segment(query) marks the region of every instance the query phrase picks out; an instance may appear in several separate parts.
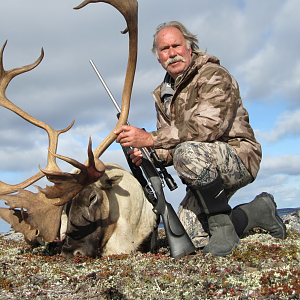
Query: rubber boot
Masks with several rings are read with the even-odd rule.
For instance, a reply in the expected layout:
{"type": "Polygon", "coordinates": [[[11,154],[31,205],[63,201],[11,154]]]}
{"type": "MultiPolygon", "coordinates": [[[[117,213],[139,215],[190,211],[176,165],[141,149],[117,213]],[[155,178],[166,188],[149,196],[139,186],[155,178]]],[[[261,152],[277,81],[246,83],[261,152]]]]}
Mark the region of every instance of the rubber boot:
{"type": "Polygon", "coordinates": [[[277,206],[272,195],[264,192],[259,195],[255,197],[253,201],[249,203],[236,206],[232,211],[231,218],[234,225],[236,229],[237,234],[241,237],[248,231],[256,227],[259,227],[263,229],[269,231],[272,237],[283,239],[287,237],[286,229],[285,225],[279,216],[276,208],[277,206]]]}
{"type": "Polygon", "coordinates": [[[204,247],[203,252],[205,254],[210,253],[217,256],[225,256],[231,254],[233,248],[238,246],[240,240],[230,219],[231,207],[228,205],[221,178],[218,176],[215,180],[210,183],[203,186],[188,186],[196,198],[201,209],[207,216],[210,238],[208,244],[204,247]]]}

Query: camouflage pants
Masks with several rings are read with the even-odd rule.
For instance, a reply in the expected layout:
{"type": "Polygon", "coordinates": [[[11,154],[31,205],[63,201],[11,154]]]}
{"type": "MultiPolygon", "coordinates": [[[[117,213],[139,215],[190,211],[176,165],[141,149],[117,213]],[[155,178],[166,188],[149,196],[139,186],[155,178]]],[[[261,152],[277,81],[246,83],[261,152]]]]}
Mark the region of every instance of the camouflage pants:
{"type": "MultiPolygon", "coordinates": [[[[253,178],[246,168],[241,160],[231,147],[227,144],[223,142],[217,141],[211,143],[195,142],[192,141],[179,144],[175,149],[173,161],[176,170],[180,179],[187,185],[196,185],[200,186],[209,183],[215,179],[219,174],[222,180],[224,189],[228,200],[237,190],[253,181],[253,178]]],[[[178,214],[179,218],[196,247],[200,247],[206,244],[208,240],[206,217],[201,210],[196,199],[192,193],[188,190],[187,194],[179,207],[178,214]]]]}

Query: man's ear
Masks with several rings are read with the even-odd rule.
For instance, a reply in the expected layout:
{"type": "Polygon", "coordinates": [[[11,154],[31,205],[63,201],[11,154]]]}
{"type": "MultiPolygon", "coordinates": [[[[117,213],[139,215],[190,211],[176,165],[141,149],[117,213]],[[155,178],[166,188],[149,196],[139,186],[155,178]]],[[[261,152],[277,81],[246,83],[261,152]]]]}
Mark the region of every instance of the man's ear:
{"type": "Polygon", "coordinates": [[[190,47],[189,50],[190,55],[192,55],[192,47],[190,47]]]}

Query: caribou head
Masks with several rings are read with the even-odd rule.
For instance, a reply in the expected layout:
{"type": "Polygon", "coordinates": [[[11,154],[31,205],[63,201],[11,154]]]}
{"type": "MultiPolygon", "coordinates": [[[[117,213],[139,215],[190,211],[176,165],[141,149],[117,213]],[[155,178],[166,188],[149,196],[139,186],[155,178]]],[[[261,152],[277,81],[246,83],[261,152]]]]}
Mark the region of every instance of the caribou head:
{"type": "Polygon", "coordinates": [[[9,223],[16,232],[21,232],[28,241],[33,241],[39,236],[46,242],[53,241],[56,237],[59,230],[61,214],[64,206],[67,202],[81,192],[83,188],[99,180],[105,171],[105,165],[98,159],[103,153],[116,138],[114,131],[122,125],[126,124],[129,111],[130,100],[136,66],[137,54],[137,0],[86,0],[74,9],[79,9],[90,3],[103,2],[108,3],[115,7],[124,17],[127,24],[127,28],[123,33],[129,32],[129,56],[122,98],[122,105],[120,117],[115,127],[111,132],[92,153],[91,139],[88,148],[88,160],[83,164],[72,159],[62,156],[56,154],[58,140],[58,136],[72,127],[74,123],[74,120],[70,126],[65,129],[57,131],[52,128],[48,125],[36,119],[28,114],[8,100],[5,94],[6,89],[11,80],[18,75],[33,69],[42,61],[44,55],[43,48],[39,58],[33,63],[29,65],[7,71],[3,68],[3,54],[7,41],[3,46],[0,55],[0,105],[12,111],[29,122],[43,129],[47,132],[49,140],[49,147],[47,164],[46,168],[42,169],[30,178],[23,182],[15,185],[10,185],[0,181],[0,198],[6,201],[10,208],[0,208],[0,216],[9,223]],[[44,176],[55,185],[44,188],[37,187],[39,192],[33,193],[25,189],[44,176]],[[56,158],[62,159],[81,171],[73,174],[62,172],[56,164],[56,158]]]}

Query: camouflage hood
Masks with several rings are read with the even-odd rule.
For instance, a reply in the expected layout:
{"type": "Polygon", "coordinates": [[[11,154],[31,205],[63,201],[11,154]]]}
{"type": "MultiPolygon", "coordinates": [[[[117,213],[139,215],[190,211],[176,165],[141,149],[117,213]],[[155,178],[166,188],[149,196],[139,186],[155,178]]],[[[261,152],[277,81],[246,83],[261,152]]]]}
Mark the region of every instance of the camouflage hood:
{"type": "Polygon", "coordinates": [[[181,77],[179,83],[176,82],[174,92],[170,106],[170,112],[169,117],[166,113],[164,104],[161,95],[162,83],[153,93],[157,114],[157,131],[151,132],[155,147],[161,158],[165,158],[168,165],[172,164],[172,158],[174,149],[178,144],[186,141],[209,142],[217,140],[228,143],[236,152],[243,162],[250,173],[255,178],[259,169],[261,158],[261,147],[254,137],[254,133],[249,123],[249,118],[248,113],[243,106],[239,91],[238,83],[236,81],[225,68],[220,65],[219,59],[211,55],[205,55],[203,56],[195,55],[189,68],[181,77]]]}

